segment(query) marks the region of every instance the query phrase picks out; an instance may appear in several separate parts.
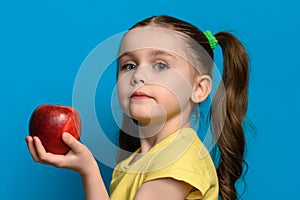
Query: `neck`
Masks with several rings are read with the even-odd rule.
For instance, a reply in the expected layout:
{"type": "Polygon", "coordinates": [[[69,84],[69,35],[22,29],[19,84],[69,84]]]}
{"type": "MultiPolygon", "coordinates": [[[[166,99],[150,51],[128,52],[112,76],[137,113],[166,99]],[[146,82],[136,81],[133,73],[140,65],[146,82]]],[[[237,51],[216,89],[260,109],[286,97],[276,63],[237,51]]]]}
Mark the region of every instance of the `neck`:
{"type": "Polygon", "coordinates": [[[175,117],[174,117],[162,123],[163,122],[152,122],[148,124],[145,126],[140,126],[139,132],[140,136],[141,148],[141,152],[139,153],[145,153],[149,151],[150,149],[163,140],[179,129],[181,128],[190,127],[189,119],[183,120],[180,115],[175,117]]]}

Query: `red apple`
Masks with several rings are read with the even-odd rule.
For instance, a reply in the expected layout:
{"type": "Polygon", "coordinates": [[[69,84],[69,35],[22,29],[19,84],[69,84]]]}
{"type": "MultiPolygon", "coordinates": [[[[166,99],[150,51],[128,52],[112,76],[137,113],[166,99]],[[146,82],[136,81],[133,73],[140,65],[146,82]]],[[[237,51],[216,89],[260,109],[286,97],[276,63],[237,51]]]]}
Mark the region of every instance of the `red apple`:
{"type": "Polygon", "coordinates": [[[60,154],[64,155],[69,151],[69,147],[62,141],[62,135],[65,131],[69,133],[79,140],[81,133],[81,120],[78,112],[73,108],[68,106],[44,104],[38,107],[34,110],[30,119],[29,128],[29,132],[31,136],[38,136],[42,143],[46,151],[56,154],[60,154]]]}

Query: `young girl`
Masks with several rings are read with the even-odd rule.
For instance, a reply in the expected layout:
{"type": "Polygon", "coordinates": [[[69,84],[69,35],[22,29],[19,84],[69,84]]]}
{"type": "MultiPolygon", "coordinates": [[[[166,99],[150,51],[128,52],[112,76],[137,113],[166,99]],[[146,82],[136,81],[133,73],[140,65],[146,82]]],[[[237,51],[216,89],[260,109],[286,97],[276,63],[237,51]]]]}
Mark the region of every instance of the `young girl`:
{"type": "Polygon", "coordinates": [[[243,172],[245,138],[242,125],[247,110],[248,88],[248,60],[246,52],[241,43],[231,33],[223,32],[212,35],[209,31],[203,32],[191,24],[169,16],[157,16],[143,20],[132,27],[123,38],[120,50],[118,77],[118,96],[120,104],[124,112],[124,126],[120,132],[120,147],[124,150],[119,153],[119,162],[114,171],[111,183],[110,198],[106,190],[96,162],[90,151],[68,133],[63,134],[62,139],[72,149],[65,155],[55,155],[46,152],[40,140],[36,137],[27,137],[26,139],[30,153],[35,161],[59,167],[75,170],[81,175],[86,199],[144,200],[163,199],[181,200],[186,199],[204,199],[208,200],[217,199],[230,200],[237,199],[235,184],[243,172]],[[213,100],[210,115],[212,122],[212,127],[220,155],[216,169],[209,154],[190,124],[190,117],[200,103],[208,97],[212,87],[213,49],[219,44],[222,48],[224,64],[222,82],[213,100]],[[126,151],[132,152],[126,156],[126,151]]]}

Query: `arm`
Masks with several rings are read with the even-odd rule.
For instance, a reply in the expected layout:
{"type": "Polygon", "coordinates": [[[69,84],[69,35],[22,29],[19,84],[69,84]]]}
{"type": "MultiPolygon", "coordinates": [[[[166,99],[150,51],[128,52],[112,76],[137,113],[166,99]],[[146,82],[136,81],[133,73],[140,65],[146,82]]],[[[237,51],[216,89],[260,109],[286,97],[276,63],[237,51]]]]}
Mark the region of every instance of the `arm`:
{"type": "Polygon", "coordinates": [[[85,199],[88,200],[108,200],[109,198],[108,194],[107,192],[99,170],[94,171],[96,172],[89,174],[91,175],[81,175],[82,182],[85,194],[85,199]]]}
{"type": "Polygon", "coordinates": [[[26,140],[28,148],[34,161],[39,162],[45,164],[49,164],[56,167],[61,168],[65,168],[73,170],[78,172],[81,176],[82,181],[85,193],[85,200],[96,200],[102,199],[106,200],[110,198],[109,197],[104,185],[97,163],[92,154],[85,145],[82,144],[68,133],[64,133],[62,138],[65,143],[71,148],[69,152],[65,155],[57,155],[50,153],[46,152],[41,142],[38,137],[27,136],[26,140]]]}
{"type": "Polygon", "coordinates": [[[134,199],[135,200],[154,200],[152,199],[159,200],[184,200],[188,193],[191,191],[193,187],[189,184],[185,182],[176,180],[171,178],[159,178],[161,179],[157,179],[150,181],[149,181],[143,184],[138,191],[134,199]]]}

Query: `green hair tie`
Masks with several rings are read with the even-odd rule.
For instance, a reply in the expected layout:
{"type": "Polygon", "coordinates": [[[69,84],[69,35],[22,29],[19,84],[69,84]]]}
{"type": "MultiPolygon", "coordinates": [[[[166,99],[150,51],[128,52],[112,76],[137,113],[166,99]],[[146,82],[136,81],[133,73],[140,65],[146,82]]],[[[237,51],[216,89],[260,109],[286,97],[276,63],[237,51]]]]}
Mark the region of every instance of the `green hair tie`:
{"type": "Polygon", "coordinates": [[[218,41],[215,37],[211,32],[212,31],[206,30],[204,33],[204,34],[208,40],[211,48],[213,50],[217,47],[218,43],[218,41]]]}

